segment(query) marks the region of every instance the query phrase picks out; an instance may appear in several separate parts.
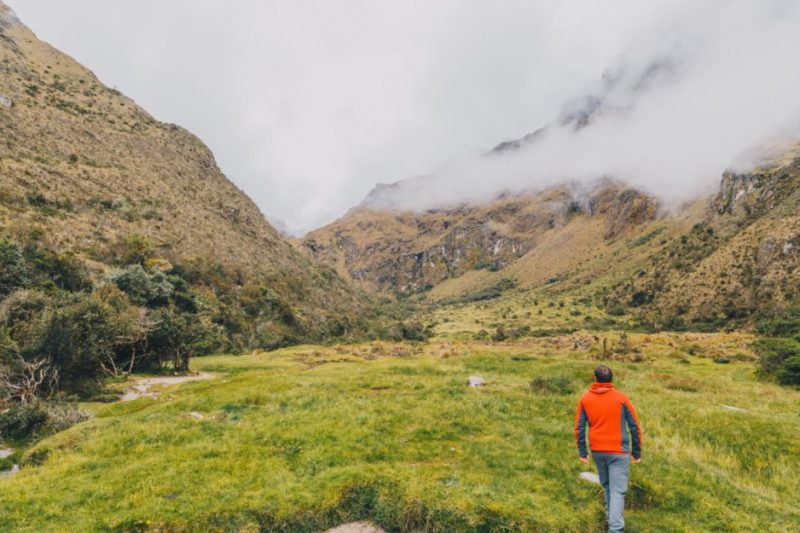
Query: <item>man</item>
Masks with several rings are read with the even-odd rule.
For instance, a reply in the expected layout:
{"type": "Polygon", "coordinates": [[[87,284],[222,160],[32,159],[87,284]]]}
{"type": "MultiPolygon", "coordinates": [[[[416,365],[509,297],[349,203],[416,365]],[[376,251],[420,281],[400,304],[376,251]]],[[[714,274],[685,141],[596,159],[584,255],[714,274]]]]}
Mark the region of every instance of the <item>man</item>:
{"type": "Polygon", "coordinates": [[[624,532],[624,520],[623,516],[624,498],[627,488],[630,462],[641,463],[641,429],[635,410],[626,395],[614,389],[611,369],[605,365],[598,365],[594,372],[595,381],[588,392],[581,397],[577,407],[575,422],[575,432],[580,460],[585,463],[589,463],[586,445],[586,425],[589,424],[589,444],[604,491],[610,533],[624,532]]]}

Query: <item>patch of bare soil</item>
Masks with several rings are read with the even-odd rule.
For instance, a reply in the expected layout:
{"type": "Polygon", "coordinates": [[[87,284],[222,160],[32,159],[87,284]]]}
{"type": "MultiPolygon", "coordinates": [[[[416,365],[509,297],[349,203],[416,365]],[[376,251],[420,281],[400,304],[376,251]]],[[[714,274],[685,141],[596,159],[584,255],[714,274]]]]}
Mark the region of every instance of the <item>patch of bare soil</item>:
{"type": "Polygon", "coordinates": [[[159,385],[172,385],[189,381],[196,381],[216,378],[215,374],[201,372],[193,375],[179,376],[170,376],[146,378],[138,380],[134,385],[124,391],[119,401],[129,401],[144,397],[149,397],[155,399],[159,397],[159,393],[150,391],[151,387],[159,385]]]}
{"type": "Polygon", "coordinates": [[[335,528],[330,529],[323,533],[386,533],[386,531],[368,521],[360,521],[341,525],[335,528]]]}

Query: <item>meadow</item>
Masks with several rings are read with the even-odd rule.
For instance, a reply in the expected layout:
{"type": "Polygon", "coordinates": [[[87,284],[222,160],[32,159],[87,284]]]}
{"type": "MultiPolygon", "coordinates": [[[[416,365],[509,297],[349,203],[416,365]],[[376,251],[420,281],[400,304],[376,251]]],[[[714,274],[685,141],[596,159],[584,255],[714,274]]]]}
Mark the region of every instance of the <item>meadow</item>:
{"type": "MultiPolygon", "coordinates": [[[[192,370],[215,373],[216,378],[162,388],[159,397],[112,404],[84,403],[96,416],[27,449],[22,470],[14,477],[0,480],[0,531],[316,531],[366,517],[390,531],[603,531],[602,489],[578,478],[585,467],[577,459],[572,426],[576,400],[590,383],[597,350],[577,349],[550,339],[525,339],[511,343],[474,342],[376,343],[322,347],[304,346],[248,355],[203,357],[192,360],[192,370]],[[479,389],[467,386],[468,375],[481,375],[488,383],[479,389]]],[[[790,531],[800,522],[795,494],[800,493],[800,393],[756,380],[745,335],[630,334],[642,357],[640,362],[612,362],[618,386],[631,396],[644,428],[643,463],[632,467],[626,514],[628,531],[790,531]],[[714,345],[743,352],[728,360],[712,355],[714,345]]]]}

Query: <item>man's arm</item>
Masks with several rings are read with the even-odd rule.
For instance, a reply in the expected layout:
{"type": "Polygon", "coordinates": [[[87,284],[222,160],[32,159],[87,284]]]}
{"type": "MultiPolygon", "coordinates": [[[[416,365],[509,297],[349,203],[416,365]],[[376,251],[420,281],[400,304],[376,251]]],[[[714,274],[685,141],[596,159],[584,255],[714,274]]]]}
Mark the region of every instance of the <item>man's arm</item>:
{"type": "Polygon", "coordinates": [[[632,449],[632,455],[635,463],[640,461],[641,455],[642,436],[641,431],[641,427],[635,409],[628,399],[626,398],[623,407],[626,422],[631,435],[632,449]]]}
{"type": "Polygon", "coordinates": [[[586,431],[587,417],[581,401],[579,402],[576,410],[575,423],[575,436],[577,443],[579,455],[582,461],[588,462],[587,456],[588,456],[586,444],[586,431]]]}

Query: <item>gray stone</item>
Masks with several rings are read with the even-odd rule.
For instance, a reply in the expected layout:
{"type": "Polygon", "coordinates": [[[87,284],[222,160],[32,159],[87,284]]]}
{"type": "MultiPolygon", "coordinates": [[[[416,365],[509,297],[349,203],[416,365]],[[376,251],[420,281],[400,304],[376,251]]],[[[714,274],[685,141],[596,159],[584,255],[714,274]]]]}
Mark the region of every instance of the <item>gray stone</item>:
{"type": "Polygon", "coordinates": [[[201,413],[194,411],[190,413],[190,415],[191,417],[198,420],[202,420],[204,417],[205,416],[201,413]]]}
{"type": "Polygon", "coordinates": [[[387,533],[383,529],[367,521],[362,521],[360,522],[356,522],[344,524],[332,529],[327,530],[325,533],[387,533]]]}
{"type": "Polygon", "coordinates": [[[0,448],[0,459],[6,458],[13,454],[13,449],[9,448],[0,448]]]}
{"type": "Polygon", "coordinates": [[[598,475],[594,473],[590,472],[581,472],[579,476],[580,479],[587,481],[594,484],[600,485],[600,480],[598,475]]]}
{"type": "Polygon", "coordinates": [[[12,107],[13,105],[13,100],[9,97],[5,95],[1,94],[0,95],[0,107],[5,108],[7,109],[12,107]]]}
{"type": "Polygon", "coordinates": [[[469,376],[468,381],[469,386],[472,387],[479,387],[485,385],[485,379],[480,376],[469,376]]]}

